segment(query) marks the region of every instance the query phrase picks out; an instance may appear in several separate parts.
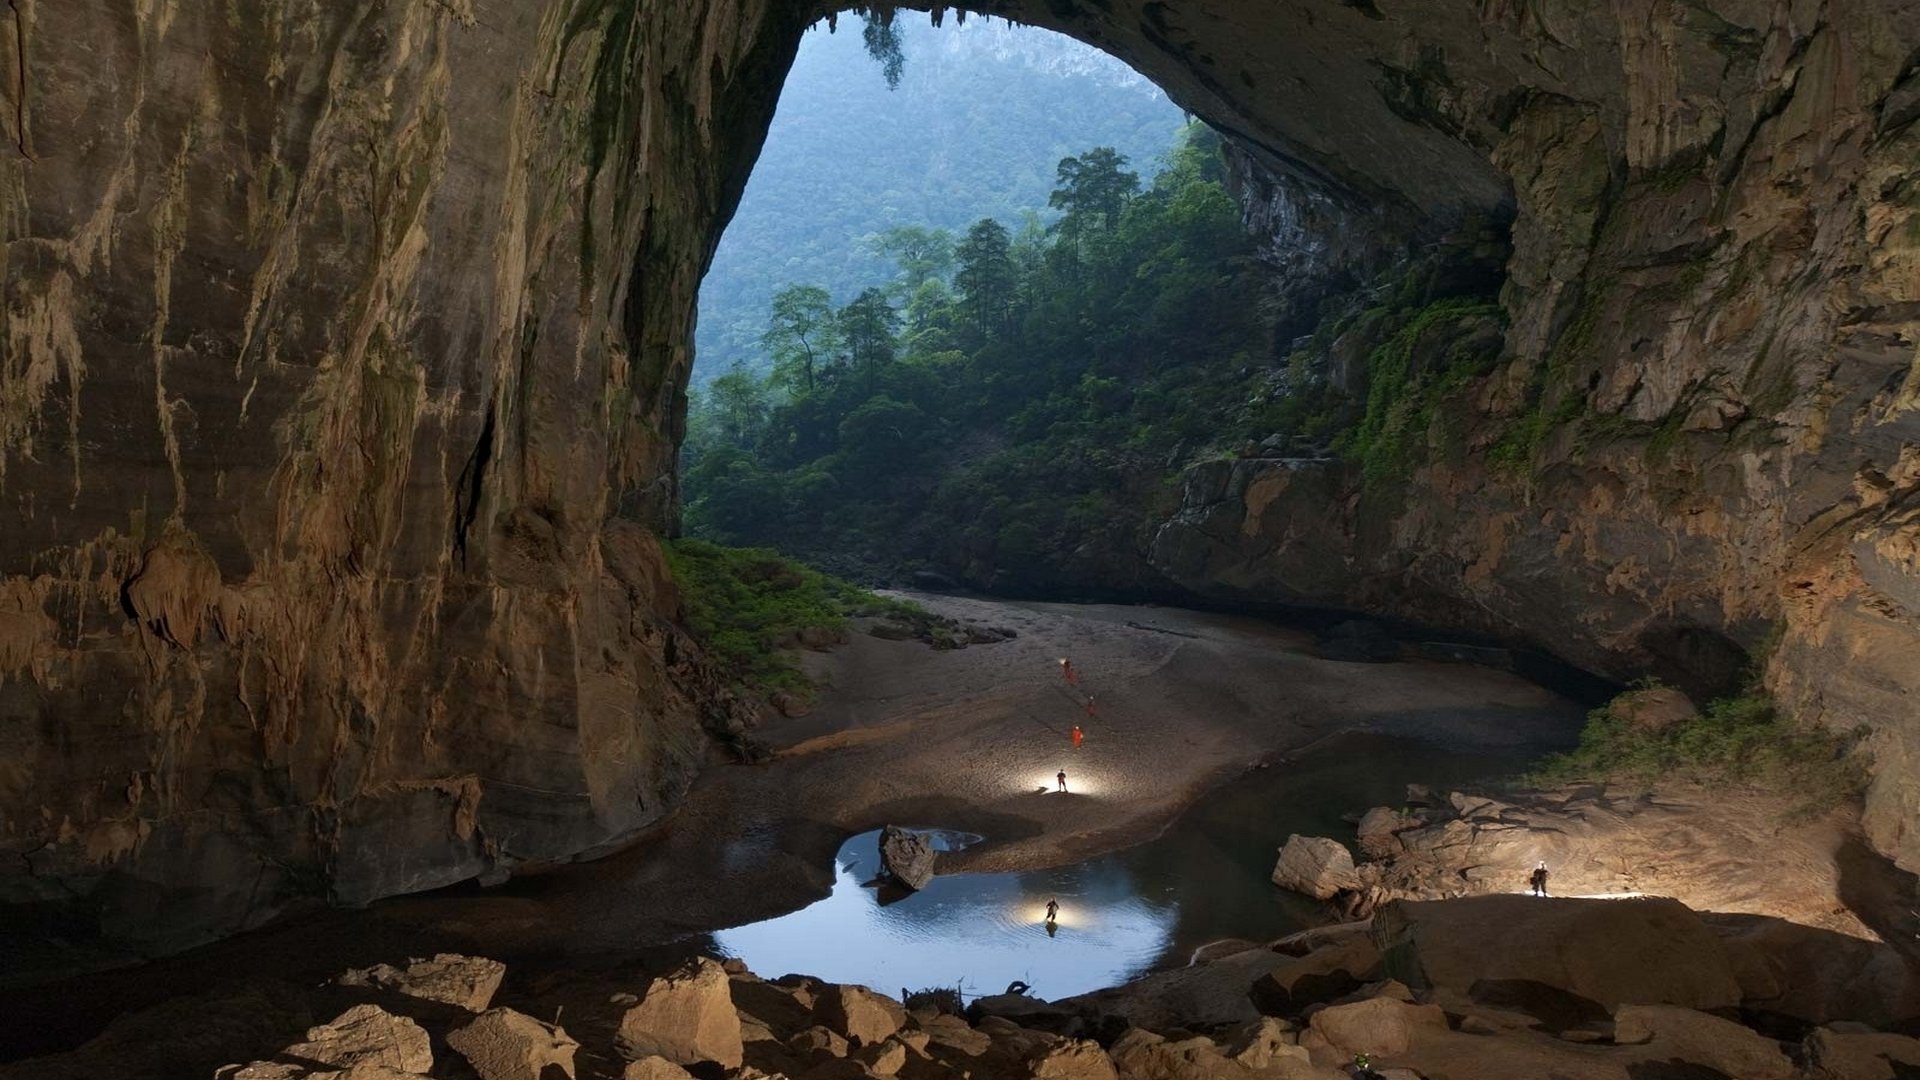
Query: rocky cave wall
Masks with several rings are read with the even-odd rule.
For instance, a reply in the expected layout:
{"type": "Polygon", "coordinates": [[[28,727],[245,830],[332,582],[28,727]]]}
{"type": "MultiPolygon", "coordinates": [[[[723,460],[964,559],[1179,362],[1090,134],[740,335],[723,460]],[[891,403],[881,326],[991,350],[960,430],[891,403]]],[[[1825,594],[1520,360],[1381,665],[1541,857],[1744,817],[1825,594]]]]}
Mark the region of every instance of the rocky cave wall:
{"type": "MultiPolygon", "coordinates": [[[[251,925],[302,892],[354,901],[573,856],[654,822],[740,717],[671,624],[677,606],[653,538],[675,518],[673,472],[697,283],[752,164],[812,5],[763,0],[293,0],[268,6],[13,0],[0,15],[0,255],[0,900],[86,912],[110,941],[157,949],[251,925]]],[[[1769,678],[1784,701],[1830,723],[1872,722],[1881,766],[1868,816],[1877,843],[1920,865],[1920,837],[1905,833],[1920,756],[1916,653],[1915,238],[1918,13],[1896,0],[1446,0],[1021,1],[970,6],[1069,32],[1127,59],[1237,141],[1263,174],[1264,217],[1312,275],[1482,217],[1513,218],[1505,366],[1461,404],[1479,435],[1428,465],[1383,513],[1339,473],[1261,457],[1197,471],[1158,551],[1167,572],[1200,591],[1243,598],[1338,602],[1526,636],[1600,670],[1625,671],[1664,651],[1755,645],[1784,623],[1769,678]],[[1545,403],[1555,421],[1524,470],[1492,470],[1482,452],[1502,422],[1545,403]],[[1605,440],[1578,437],[1589,417],[1614,417],[1605,440]]]]}
{"type": "Polygon", "coordinates": [[[742,719],[671,622],[678,605],[655,539],[676,514],[672,474],[697,284],[754,157],[801,28],[794,15],[726,4],[311,0],[242,5],[15,0],[0,15],[4,127],[0,172],[5,288],[0,367],[0,901],[16,904],[8,929],[32,929],[39,909],[76,942],[161,950],[253,925],[303,893],[352,903],[574,856],[656,822],[742,719]]]}

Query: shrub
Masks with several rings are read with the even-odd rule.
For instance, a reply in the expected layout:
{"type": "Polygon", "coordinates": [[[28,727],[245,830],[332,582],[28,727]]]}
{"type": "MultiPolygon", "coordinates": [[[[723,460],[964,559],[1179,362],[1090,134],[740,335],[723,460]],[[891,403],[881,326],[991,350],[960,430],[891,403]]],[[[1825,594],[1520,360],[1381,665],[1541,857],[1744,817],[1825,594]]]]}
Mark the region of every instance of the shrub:
{"type": "Polygon", "coordinates": [[[1797,814],[1816,814],[1857,796],[1864,787],[1866,760],[1855,748],[1860,732],[1842,733],[1802,726],[1780,713],[1766,695],[1756,693],[1712,701],[1698,717],[1659,729],[1637,727],[1610,704],[1590,712],[1576,749],[1547,759],[1528,779],[1533,783],[1552,784],[1581,780],[1625,781],[1648,785],[1671,778],[1707,785],[1794,792],[1797,814]]]}
{"type": "Polygon", "coordinates": [[[784,691],[809,698],[816,689],[789,653],[806,631],[842,631],[851,616],[879,615],[918,623],[932,617],[916,604],[877,595],[762,548],[732,548],[685,537],[667,544],[666,557],[681,591],[687,628],[731,682],[747,691],[763,695],[784,691]]]}

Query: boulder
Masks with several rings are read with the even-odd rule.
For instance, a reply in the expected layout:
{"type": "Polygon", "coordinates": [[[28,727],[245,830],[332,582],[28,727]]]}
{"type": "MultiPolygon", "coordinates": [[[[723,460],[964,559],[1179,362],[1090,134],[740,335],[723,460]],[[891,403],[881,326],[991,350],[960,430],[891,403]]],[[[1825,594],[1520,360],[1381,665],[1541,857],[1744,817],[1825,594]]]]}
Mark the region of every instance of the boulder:
{"type": "Polygon", "coordinates": [[[1401,846],[1396,836],[1397,832],[1413,824],[1406,816],[1389,807],[1378,806],[1371,809],[1362,817],[1357,826],[1357,844],[1361,853],[1371,858],[1384,858],[1400,850],[1401,846]]]}
{"type": "Polygon", "coordinates": [[[1742,992],[1723,944],[1696,914],[1673,899],[1657,898],[1610,900],[1542,899],[1508,893],[1434,902],[1396,901],[1383,906],[1373,919],[1373,935],[1388,974],[1416,989],[1434,989],[1457,1000],[1481,982],[1522,981],[1544,984],[1612,1009],[1624,1004],[1672,1004],[1703,1011],[1738,1006],[1742,992]]]}
{"type": "Polygon", "coordinates": [[[699,956],[667,975],[652,981],[638,1003],[626,1012],[620,1023],[616,1041],[623,1055],[631,1059],[658,1056],[681,1065],[710,1061],[731,1068],[743,1064],[742,1026],[731,998],[727,973],[716,960],[699,956]]]}
{"type": "Polygon", "coordinates": [[[1297,1044],[1297,1034],[1288,1022],[1272,1017],[1263,1017],[1260,1021],[1244,1026],[1229,1042],[1226,1052],[1231,1059],[1248,1068],[1258,1071],[1266,1068],[1281,1060],[1294,1060],[1305,1063],[1308,1059],[1307,1052],[1297,1044]]]}
{"type": "Polygon", "coordinates": [[[327,1066],[313,1067],[306,1064],[282,1062],[257,1062],[246,1066],[230,1066],[215,1072],[215,1080],[420,1080],[421,1074],[396,1070],[376,1063],[363,1063],[344,1070],[337,1070],[327,1066]]]}
{"type": "Polygon", "coordinates": [[[1338,841],[1322,837],[1304,837],[1294,833],[1280,850],[1278,861],[1272,873],[1272,881],[1277,885],[1322,900],[1331,899],[1341,891],[1357,888],[1361,885],[1350,852],[1338,841]]]}
{"type": "Polygon", "coordinates": [[[904,1007],[887,997],[860,986],[829,985],[819,989],[813,1015],[817,1022],[847,1038],[856,1046],[879,1043],[900,1030],[907,1020],[904,1007]]]}
{"type": "Polygon", "coordinates": [[[693,1076],[679,1065],[658,1056],[649,1056],[627,1063],[621,1075],[621,1080],[694,1080],[693,1076]]]}
{"type": "Polygon", "coordinates": [[[550,1068],[557,1069],[571,1079],[574,1075],[574,1058],[579,1044],[561,1029],[509,1008],[495,1008],[484,1013],[467,1025],[446,1035],[447,1045],[465,1058],[481,1080],[551,1080],[550,1068]]]}
{"type": "Polygon", "coordinates": [[[895,1076],[906,1065],[909,1054],[907,1046],[897,1038],[890,1037],[880,1042],[867,1045],[851,1052],[849,1056],[865,1065],[869,1071],[878,1076],[895,1076]]]}
{"type": "Polygon", "coordinates": [[[1615,1044],[1645,1046],[1655,1060],[1676,1061],[1709,1068],[1742,1080],[1792,1080],[1796,1073],[1793,1065],[1778,1043],[1734,1022],[1690,1009],[1660,1005],[1623,1005],[1615,1014],[1615,1044]]]}
{"type": "Polygon", "coordinates": [[[991,1045],[991,1037],[979,1031],[957,1016],[941,1014],[921,1022],[921,1026],[932,1047],[941,1048],[967,1058],[977,1057],[987,1052],[991,1045]]]}
{"type": "Polygon", "coordinates": [[[1087,1040],[1068,1040],[1053,1044],[1028,1057],[1025,1063],[1027,1077],[1031,1080],[1118,1080],[1118,1074],[1112,1061],[1097,1043],[1087,1040]]]}
{"type": "Polygon", "coordinates": [[[1142,1029],[1135,1028],[1128,1031],[1111,1046],[1109,1054],[1119,1076],[1127,1080],[1254,1080],[1254,1071],[1222,1055],[1215,1044],[1205,1038],[1191,1038],[1175,1041],[1142,1029]]]}
{"type": "Polygon", "coordinates": [[[480,1013],[488,1008],[504,977],[505,965],[495,960],[442,952],[429,959],[413,959],[404,970],[384,963],[367,969],[350,970],[335,980],[339,986],[370,987],[414,998],[452,1005],[473,1013],[480,1013]]]}
{"type": "Polygon", "coordinates": [[[1292,1016],[1312,1005],[1333,1001],[1353,993],[1376,978],[1381,968],[1381,958],[1370,934],[1362,932],[1317,937],[1308,940],[1325,942],[1301,956],[1290,957],[1251,984],[1247,995],[1258,1011],[1269,1016],[1292,1016]]]}
{"type": "Polygon", "coordinates": [[[848,1053],[849,1044],[846,1038],[822,1025],[816,1025],[795,1034],[786,1044],[788,1049],[805,1059],[815,1061],[830,1057],[844,1057],[848,1053]]]}
{"type": "Polygon", "coordinates": [[[410,1018],[394,1015],[374,1005],[364,1004],[349,1009],[329,1022],[309,1029],[303,1042],[287,1047],[278,1057],[331,1067],[343,1071],[363,1065],[381,1066],[402,1073],[425,1074],[432,1068],[433,1059],[428,1034],[410,1018]]]}
{"type": "Polygon", "coordinates": [[[1811,1033],[1803,1043],[1804,1057],[1809,1075],[1815,1080],[1897,1080],[1920,1075],[1920,1040],[1901,1035],[1879,1032],[1841,1032],[1821,1027],[1811,1033]]]}
{"type": "Polygon", "coordinates": [[[881,831],[878,844],[881,863],[884,870],[894,881],[910,889],[920,890],[933,878],[937,854],[924,835],[892,825],[887,825],[881,831]]]}
{"type": "Polygon", "coordinates": [[[1326,1007],[1315,1012],[1309,1022],[1309,1035],[1302,1035],[1302,1045],[1310,1045],[1312,1035],[1321,1039],[1344,1059],[1357,1054],[1384,1056],[1403,1054],[1411,1047],[1415,1028],[1420,1025],[1446,1027],[1446,1015],[1438,1006],[1410,1004],[1392,997],[1377,997],[1351,1003],[1326,1007]]]}
{"type": "Polygon", "coordinates": [[[1636,731],[1657,732],[1686,723],[1699,715],[1691,699],[1681,691],[1666,687],[1652,687],[1628,691],[1613,698],[1606,706],[1606,711],[1614,718],[1624,722],[1636,731]]]}

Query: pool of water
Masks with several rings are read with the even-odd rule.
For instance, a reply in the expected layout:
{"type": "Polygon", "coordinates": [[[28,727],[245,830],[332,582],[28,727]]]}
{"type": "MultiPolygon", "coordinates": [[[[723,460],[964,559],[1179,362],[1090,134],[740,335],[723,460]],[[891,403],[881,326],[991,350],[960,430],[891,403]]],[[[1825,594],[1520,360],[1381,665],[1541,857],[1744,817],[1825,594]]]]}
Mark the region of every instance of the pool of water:
{"type": "MultiPolygon", "coordinates": [[[[1512,774],[1540,755],[1540,747],[1462,752],[1400,739],[1355,734],[1336,741],[1297,763],[1258,770],[1211,793],[1152,842],[1078,863],[1042,871],[939,875],[917,894],[870,885],[880,872],[876,831],[853,836],[838,850],[832,895],[789,915],[718,932],[713,945],[769,978],[790,971],[888,991],[960,984],[968,995],[1001,992],[1012,980],[1027,982],[1037,996],[1053,999],[1114,985],[1159,967],[1184,964],[1198,946],[1227,937],[1266,940],[1327,921],[1324,906],[1273,886],[1269,878],[1278,847],[1293,832],[1351,839],[1352,827],[1341,815],[1402,801],[1408,783],[1425,783],[1437,790],[1512,774]],[[1046,927],[1044,906],[1051,897],[1062,904],[1056,927],[1046,927]]],[[[935,846],[962,847],[974,838],[947,832],[935,846]]]]}

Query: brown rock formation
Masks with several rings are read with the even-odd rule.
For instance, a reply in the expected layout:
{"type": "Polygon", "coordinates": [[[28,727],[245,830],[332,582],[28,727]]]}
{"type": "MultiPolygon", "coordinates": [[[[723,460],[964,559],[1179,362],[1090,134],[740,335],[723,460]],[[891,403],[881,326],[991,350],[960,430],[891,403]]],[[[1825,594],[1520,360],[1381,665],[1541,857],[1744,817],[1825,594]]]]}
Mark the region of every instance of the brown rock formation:
{"type": "MultiPolygon", "coordinates": [[[[300,893],[351,902],[572,856],[656,821],[702,760],[707,733],[737,734],[726,697],[690,659],[651,534],[673,527],[675,454],[696,285],[757,151],[801,31],[825,7],[774,0],[479,0],[203,5],[11,0],[0,22],[0,498],[0,900],[86,910],[109,940],[156,949],[252,925],[300,893]]],[[[1303,0],[1289,4],[992,0],[982,8],[1067,31],[1127,58],[1240,143],[1253,213],[1308,274],[1332,274],[1471,216],[1514,214],[1504,366],[1457,403],[1467,422],[1387,508],[1321,468],[1257,461],[1196,475],[1187,512],[1160,545],[1167,569],[1193,587],[1264,599],[1323,599],[1522,635],[1594,668],[1711,667],[1786,625],[1770,685],[1807,716],[1872,726],[1880,769],[1867,814],[1875,842],[1917,864],[1916,607],[1920,607],[1914,359],[1920,10],[1889,0],[1637,0],[1616,4],[1303,0]],[[1486,464],[1520,430],[1519,469],[1486,464]]]]}

